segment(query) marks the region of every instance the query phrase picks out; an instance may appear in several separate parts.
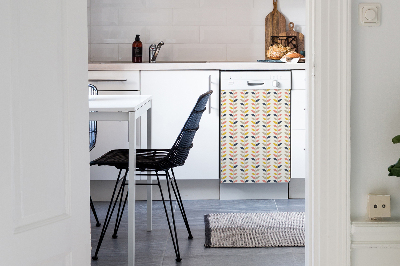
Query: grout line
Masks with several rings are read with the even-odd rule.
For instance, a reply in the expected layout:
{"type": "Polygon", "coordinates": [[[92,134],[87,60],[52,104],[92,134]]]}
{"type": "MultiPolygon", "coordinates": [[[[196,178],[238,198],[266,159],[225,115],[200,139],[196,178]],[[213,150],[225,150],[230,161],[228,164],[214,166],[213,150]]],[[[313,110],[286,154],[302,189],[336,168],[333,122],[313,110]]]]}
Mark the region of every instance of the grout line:
{"type": "Polygon", "coordinates": [[[279,213],[279,211],[276,200],[274,198],[273,200],[274,202],[276,207],[276,211],[278,211],[279,213]]]}

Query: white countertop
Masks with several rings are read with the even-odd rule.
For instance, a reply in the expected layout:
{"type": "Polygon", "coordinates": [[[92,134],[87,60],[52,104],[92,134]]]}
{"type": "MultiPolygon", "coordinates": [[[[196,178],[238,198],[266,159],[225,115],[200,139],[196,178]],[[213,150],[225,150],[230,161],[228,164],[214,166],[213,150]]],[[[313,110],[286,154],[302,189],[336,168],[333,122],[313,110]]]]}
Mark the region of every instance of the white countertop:
{"type": "Polygon", "coordinates": [[[143,63],[115,62],[108,63],[88,63],[88,70],[112,71],[135,70],[282,70],[303,69],[307,68],[305,63],[273,63],[251,62],[173,62],[143,63]]]}

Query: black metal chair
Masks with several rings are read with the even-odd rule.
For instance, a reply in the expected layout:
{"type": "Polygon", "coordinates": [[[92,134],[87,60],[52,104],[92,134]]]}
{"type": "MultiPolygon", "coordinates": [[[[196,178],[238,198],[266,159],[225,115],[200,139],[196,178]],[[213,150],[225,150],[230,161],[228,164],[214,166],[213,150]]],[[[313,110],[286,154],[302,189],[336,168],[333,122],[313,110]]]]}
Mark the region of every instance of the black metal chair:
{"type": "MultiPolygon", "coordinates": [[[[97,138],[97,121],[89,121],[89,151],[91,151],[95,146],[97,138]]],[[[90,205],[91,209],[96,221],[96,227],[100,227],[101,226],[101,222],[100,224],[94,205],[91,196],[90,197],[90,205]]],[[[98,95],[98,91],[96,87],[96,86],[93,85],[88,83],[89,95],[98,95]]]]}
{"type": "MultiPolygon", "coordinates": [[[[170,233],[172,240],[176,256],[176,261],[181,261],[172,202],[171,191],[171,187],[175,196],[187,230],[189,239],[193,238],[186,215],[181,197],[175,177],[173,168],[184,165],[190,150],[193,146],[193,139],[197,130],[199,129],[199,123],[203,113],[206,109],[206,104],[212,91],[200,95],[193,109],[171,149],[137,149],[136,166],[136,171],[147,172],[139,175],[152,175],[157,177],[157,182],[161,195],[170,233]],[[170,215],[168,212],[160,182],[159,176],[165,176],[168,190],[168,197],[170,204],[170,215]],[[158,172],[166,172],[162,175],[158,172]],[[171,223],[169,215],[172,219],[172,227],[171,223]]],[[[94,255],[91,259],[98,260],[97,256],[116,205],[119,199],[119,206],[114,231],[112,238],[118,238],[117,234],[127,200],[128,194],[127,192],[123,201],[124,188],[127,183],[126,179],[128,171],[129,159],[129,149],[118,149],[112,150],[91,162],[91,165],[104,165],[113,166],[120,170],[116,181],[99,241],[94,255]],[[115,198],[115,193],[119,184],[119,189],[115,198]],[[122,170],[125,170],[124,174],[121,179],[122,170]]]]}

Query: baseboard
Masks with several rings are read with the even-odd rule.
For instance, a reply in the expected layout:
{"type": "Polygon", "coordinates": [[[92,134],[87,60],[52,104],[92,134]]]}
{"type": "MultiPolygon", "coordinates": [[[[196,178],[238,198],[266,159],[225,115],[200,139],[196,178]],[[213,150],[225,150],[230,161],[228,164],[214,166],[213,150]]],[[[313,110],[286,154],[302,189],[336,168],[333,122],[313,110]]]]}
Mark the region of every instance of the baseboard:
{"type": "Polygon", "coordinates": [[[289,198],[305,198],[305,178],[291,178],[290,182],[289,183],[289,198]]]}
{"type": "Polygon", "coordinates": [[[392,265],[399,265],[400,257],[400,220],[391,218],[385,221],[355,221],[352,223],[351,248],[351,266],[361,266],[392,265]]]}
{"type": "MultiPolygon", "coordinates": [[[[288,183],[272,184],[220,184],[219,180],[177,180],[182,198],[188,200],[215,199],[227,200],[244,199],[282,199],[293,198],[304,198],[305,194],[304,189],[304,179],[292,179],[289,185],[289,194],[288,193],[288,183]]],[[[91,196],[94,201],[109,201],[115,184],[115,180],[91,180],[91,196]]],[[[147,188],[149,186],[138,185],[136,188],[136,200],[146,200],[147,188]]],[[[154,200],[161,200],[158,186],[152,186],[154,200]]],[[[166,191],[166,180],[160,180],[164,191],[166,191]]],[[[146,183],[146,181],[137,181],[137,183],[146,183]]]]}
{"type": "MultiPolygon", "coordinates": [[[[214,199],[219,199],[219,180],[177,180],[178,183],[182,199],[187,200],[214,199]]],[[[109,201],[116,181],[106,180],[91,180],[91,196],[94,201],[109,201]]],[[[136,188],[136,200],[147,200],[147,186],[143,185],[137,185],[136,188]]],[[[152,186],[153,194],[153,200],[161,200],[161,197],[158,186],[152,186]]],[[[165,180],[160,180],[163,191],[163,193],[167,193],[166,182],[165,180]]],[[[146,181],[137,181],[137,183],[146,183],[146,181]]]]}
{"type": "Polygon", "coordinates": [[[246,184],[239,183],[235,183],[231,184],[222,183],[220,186],[220,199],[223,200],[251,199],[288,199],[288,183],[244,183],[246,184]]]}

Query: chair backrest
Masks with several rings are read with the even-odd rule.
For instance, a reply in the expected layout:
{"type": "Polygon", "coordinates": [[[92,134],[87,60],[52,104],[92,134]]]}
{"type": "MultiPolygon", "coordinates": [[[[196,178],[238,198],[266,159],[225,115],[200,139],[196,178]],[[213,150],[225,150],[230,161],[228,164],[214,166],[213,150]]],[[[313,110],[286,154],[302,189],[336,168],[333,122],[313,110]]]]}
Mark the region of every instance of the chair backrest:
{"type": "Polygon", "coordinates": [[[171,165],[169,165],[165,168],[171,168],[183,165],[188,156],[190,150],[193,146],[193,140],[195,134],[199,128],[199,123],[203,113],[206,109],[206,104],[209,98],[213,91],[210,90],[199,97],[195,105],[188,118],[175,142],[165,160],[167,162],[171,165]]]}
{"type": "MultiPolygon", "coordinates": [[[[95,147],[97,136],[97,121],[89,121],[89,151],[90,151],[95,147]]],[[[98,95],[98,91],[96,87],[92,84],[88,84],[89,94],[90,95],[98,95]]]]}

